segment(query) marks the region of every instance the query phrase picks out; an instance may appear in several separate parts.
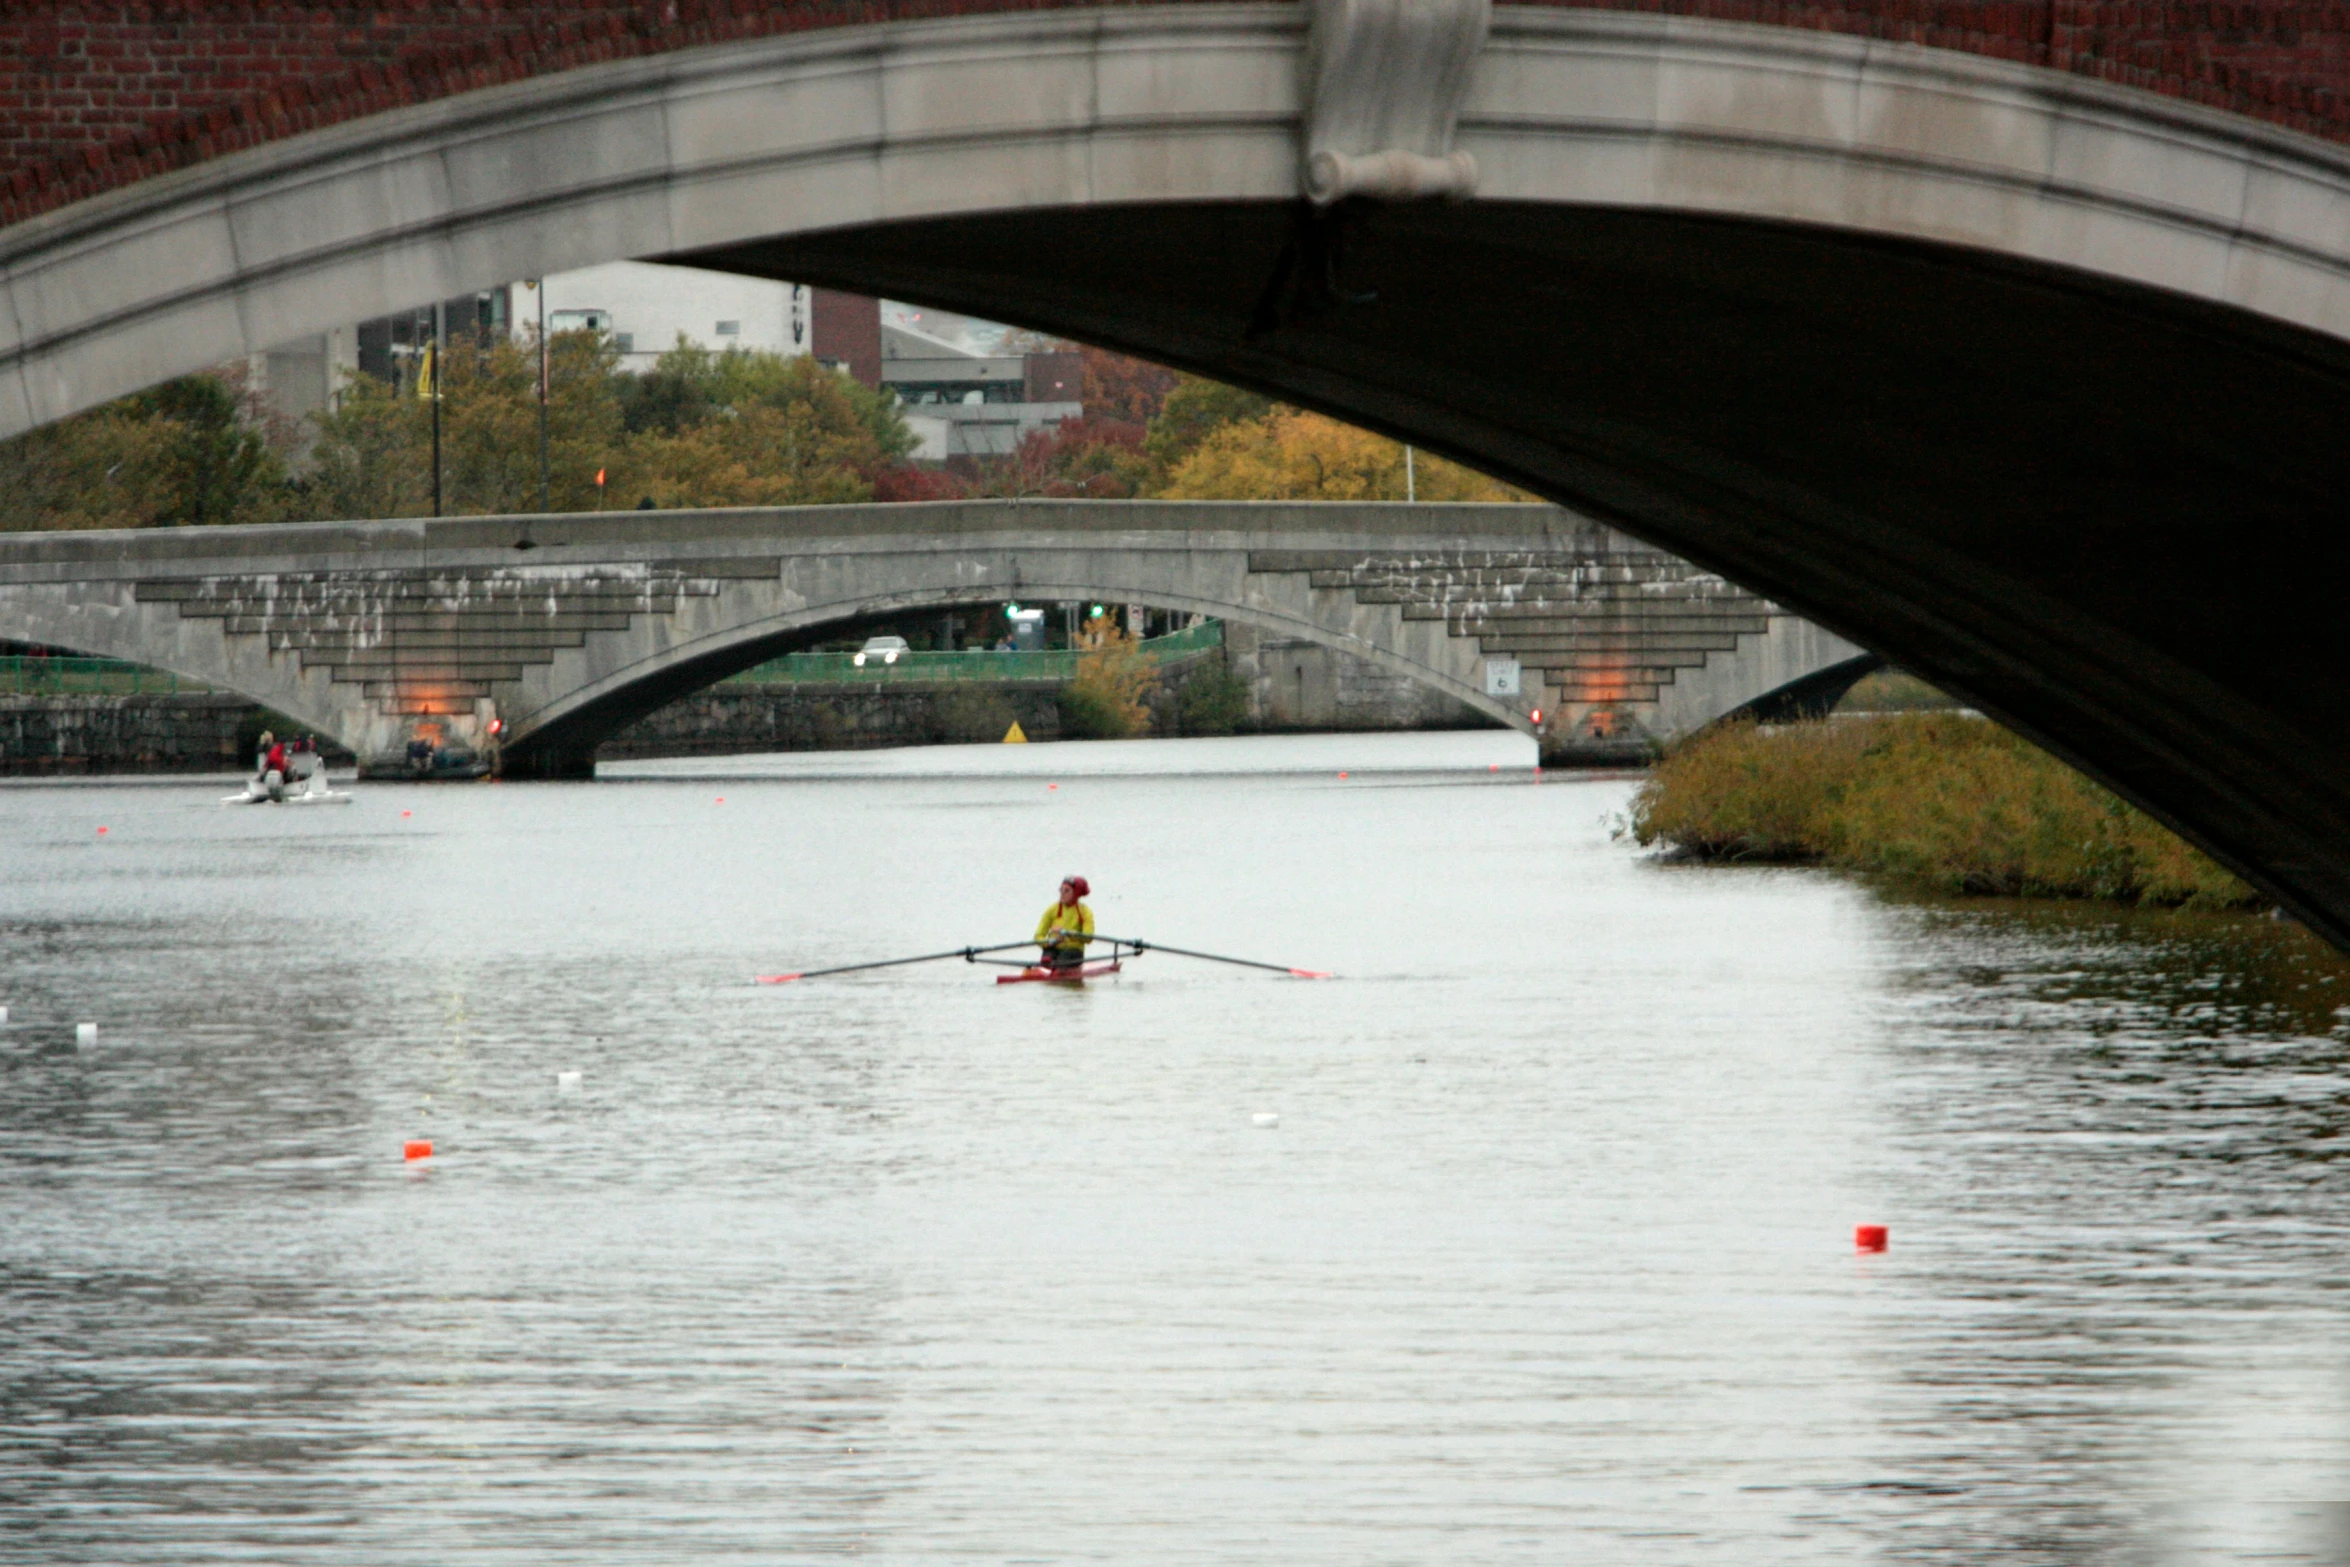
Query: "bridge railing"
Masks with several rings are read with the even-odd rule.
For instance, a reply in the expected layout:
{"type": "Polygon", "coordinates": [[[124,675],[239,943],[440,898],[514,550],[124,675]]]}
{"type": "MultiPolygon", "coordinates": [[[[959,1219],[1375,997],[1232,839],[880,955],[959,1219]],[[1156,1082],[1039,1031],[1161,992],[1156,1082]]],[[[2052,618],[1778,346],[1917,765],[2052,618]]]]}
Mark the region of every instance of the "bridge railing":
{"type": "Polygon", "coordinates": [[[122,695],[200,693],[215,689],[204,682],[128,661],[98,657],[13,654],[0,656],[0,695],[122,695]]]}
{"type": "MultiPolygon", "coordinates": [[[[894,662],[885,662],[882,654],[866,655],[860,665],[857,654],[842,652],[788,654],[732,676],[728,684],[834,684],[1067,682],[1075,677],[1082,654],[1071,650],[971,650],[954,652],[908,651],[898,653],[894,662]]],[[[1161,664],[1181,661],[1218,648],[1222,642],[1222,624],[1212,622],[1141,642],[1144,655],[1161,664]]]]}

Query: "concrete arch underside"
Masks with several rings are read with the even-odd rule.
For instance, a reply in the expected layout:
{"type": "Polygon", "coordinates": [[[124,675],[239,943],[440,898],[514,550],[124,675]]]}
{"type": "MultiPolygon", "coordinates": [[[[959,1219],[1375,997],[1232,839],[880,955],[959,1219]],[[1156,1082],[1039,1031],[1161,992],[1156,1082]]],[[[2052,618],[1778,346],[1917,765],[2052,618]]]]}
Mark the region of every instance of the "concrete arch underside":
{"type": "Polygon", "coordinates": [[[599,67],[340,126],[97,199],[1,233],[0,429],[22,429],[148,382],[385,308],[614,256],[662,257],[966,308],[1161,358],[1416,438],[1666,547],[1972,698],[2169,819],[2345,945],[2350,921],[2350,638],[2322,570],[2350,485],[2350,152],[2178,102],[1976,58],[1817,34],[1615,13],[1499,11],[1457,134],[1482,171],[1478,199],[1461,206],[1347,204],[1319,213],[1297,201],[1305,14],[1290,7],[1239,6],[1029,14],[827,32],[599,67]]]}
{"type": "Polygon", "coordinates": [[[1271,604],[1265,595],[1181,593],[1131,572],[1089,571],[1063,559],[1042,572],[1022,571],[1007,587],[962,581],[849,593],[833,600],[771,611],[746,606],[736,612],[748,618],[697,629],[684,640],[651,649],[553,698],[515,722],[504,750],[511,775],[590,776],[598,743],[667,703],[801,644],[825,628],[894,614],[961,609],[1002,602],[1009,596],[1044,603],[1102,601],[1205,615],[1330,648],[1441,691],[1500,723],[1532,735],[1528,708],[1491,699],[1474,680],[1473,657],[1449,656],[1434,638],[1420,637],[1409,651],[1395,647],[1397,626],[1342,630],[1311,614],[1309,606],[1271,604]]]}

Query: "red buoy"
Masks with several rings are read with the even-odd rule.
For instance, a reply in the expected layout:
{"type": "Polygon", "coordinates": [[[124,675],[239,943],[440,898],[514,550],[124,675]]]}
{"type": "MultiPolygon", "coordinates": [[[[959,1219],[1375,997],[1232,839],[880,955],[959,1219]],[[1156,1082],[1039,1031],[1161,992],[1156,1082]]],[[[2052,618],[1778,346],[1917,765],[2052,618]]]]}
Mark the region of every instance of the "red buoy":
{"type": "Polygon", "coordinates": [[[433,1145],[430,1140],[412,1139],[404,1142],[404,1159],[412,1161],[430,1158],[433,1154],[433,1145]]]}
{"type": "Polygon", "coordinates": [[[1858,1224],[1855,1229],[1855,1244],[1857,1250],[1867,1252],[1885,1252],[1889,1245],[1889,1231],[1887,1226],[1880,1224],[1858,1224]]]}

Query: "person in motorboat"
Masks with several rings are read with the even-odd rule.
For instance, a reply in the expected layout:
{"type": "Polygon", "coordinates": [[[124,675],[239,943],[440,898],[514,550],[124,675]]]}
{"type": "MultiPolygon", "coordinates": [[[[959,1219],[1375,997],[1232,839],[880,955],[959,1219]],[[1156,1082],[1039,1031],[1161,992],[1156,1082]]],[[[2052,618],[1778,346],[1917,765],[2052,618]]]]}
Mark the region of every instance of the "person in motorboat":
{"type": "Polygon", "coordinates": [[[1090,895],[1090,887],[1084,876],[1070,875],[1061,883],[1057,900],[1042,915],[1034,937],[1041,945],[1040,966],[1056,970],[1074,970],[1082,967],[1087,945],[1094,937],[1094,916],[1083,899],[1090,895]]]}
{"type": "Polygon", "coordinates": [[[282,800],[291,769],[288,750],[284,742],[278,740],[272,732],[264,731],[260,737],[260,745],[263,752],[257,780],[272,800],[282,800]]]}

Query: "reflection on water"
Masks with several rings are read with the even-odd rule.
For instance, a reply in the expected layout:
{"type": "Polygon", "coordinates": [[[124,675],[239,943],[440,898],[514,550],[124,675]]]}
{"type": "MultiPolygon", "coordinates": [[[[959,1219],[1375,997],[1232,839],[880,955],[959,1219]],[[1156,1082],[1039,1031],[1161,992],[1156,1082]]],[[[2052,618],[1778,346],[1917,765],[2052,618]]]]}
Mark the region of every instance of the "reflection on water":
{"type": "Polygon", "coordinates": [[[220,811],[204,785],[1,789],[0,1124],[0,1559],[44,1562],[1191,1561],[1722,1562],[2347,1560],[2344,1161],[2350,975],[2297,930],[2254,920],[1888,899],[1823,873],[1661,866],[1607,837],[1626,780],[1535,778],[1515,736],[1475,734],[1007,748],[643,765],[605,786],[368,787],[347,812],[220,811]],[[1146,958],[1113,986],[997,988],[960,963],[773,989],[751,974],[1022,935],[1069,869],[1091,876],[1102,929],[1341,971],[1322,985],[1146,958]],[[1892,1252],[1855,1257],[1856,1221],[1890,1223],[1892,1252]]]}

